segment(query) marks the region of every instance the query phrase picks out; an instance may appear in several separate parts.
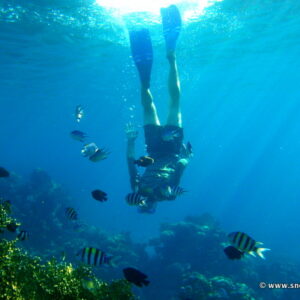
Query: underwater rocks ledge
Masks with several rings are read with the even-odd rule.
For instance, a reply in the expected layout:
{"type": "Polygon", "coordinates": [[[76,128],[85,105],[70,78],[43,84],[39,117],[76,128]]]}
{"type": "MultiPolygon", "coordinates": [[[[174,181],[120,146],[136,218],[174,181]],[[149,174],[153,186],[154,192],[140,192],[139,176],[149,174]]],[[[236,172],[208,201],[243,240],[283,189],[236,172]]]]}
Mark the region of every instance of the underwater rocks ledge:
{"type": "Polygon", "coordinates": [[[72,203],[72,199],[60,184],[55,183],[45,171],[38,169],[33,171],[27,182],[14,174],[7,178],[0,179],[0,195],[3,199],[0,208],[0,273],[1,277],[0,295],[5,295],[3,299],[108,299],[183,300],[214,300],[218,299],[247,300],[300,300],[300,294],[297,290],[285,289],[259,289],[259,282],[273,282],[298,283],[300,276],[299,266],[293,262],[269,258],[264,261],[257,258],[247,258],[236,261],[228,260],[223,250],[228,241],[227,235],[212,216],[208,214],[186,217],[182,222],[161,224],[159,237],[151,239],[147,244],[139,244],[132,241],[129,233],[122,233],[111,235],[98,228],[77,222],[70,222],[63,211],[72,203]],[[78,262],[76,255],[79,249],[88,245],[99,245],[112,255],[114,263],[112,267],[89,267],[78,262]],[[150,282],[149,286],[141,288],[132,288],[136,296],[131,293],[131,284],[125,280],[119,280],[123,278],[122,269],[129,266],[137,267],[148,275],[150,282]],[[6,228],[10,223],[29,231],[29,238],[24,243],[6,228]],[[10,203],[4,200],[9,199],[10,203]]]}

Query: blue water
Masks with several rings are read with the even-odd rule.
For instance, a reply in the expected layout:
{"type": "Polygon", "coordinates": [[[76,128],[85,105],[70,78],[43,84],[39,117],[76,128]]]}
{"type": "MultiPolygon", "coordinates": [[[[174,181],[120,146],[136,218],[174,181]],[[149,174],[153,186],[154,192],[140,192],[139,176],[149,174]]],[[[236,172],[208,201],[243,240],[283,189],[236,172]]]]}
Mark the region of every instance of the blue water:
{"type": "MultiPolygon", "coordinates": [[[[184,24],[177,50],[182,89],[182,110],[186,141],[191,141],[195,154],[182,179],[182,185],[189,193],[173,202],[160,203],[155,215],[142,215],[125,203],[124,197],[130,190],[125,157],[126,141],[124,131],[125,124],[130,120],[142,127],[138,77],[130,55],[126,23],[135,21],[135,16],[114,18],[109,12],[92,2],[43,0],[35,1],[0,1],[0,88],[1,92],[0,165],[25,177],[37,166],[47,171],[55,181],[65,186],[74,199],[72,204],[86,223],[98,226],[110,232],[130,231],[135,239],[144,241],[158,234],[159,223],[182,220],[185,215],[209,212],[218,219],[225,230],[232,231],[242,230],[263,241],[273,251],[269,254],[298,257],[299,247],[297,233],[300,229],[299,217],[300,179],[299,99],[300,65],[300,1],[251,1],[225,0],[208,7],[204,14],[184,24]],[[93,164],[80,155],[81,144],[69,138],[69,132],[76,129],[87,132],[91,140],[112,152],[108,160],[93,164]],[[96,202],[90,196],[90,191],[96,188],[104,189],[110,197],[107,203],[96,202]],[[86,114],[81,123],[76,124],[73,113],[77,104],[84,105],[86,114]]],[[[153,36],[154,62],[151,87],[161,120],[167,114],[167,65],[161,29],[157,16],[149,20],[145,21],[153,36]]],[[[143,133],[140,127],[137,154],[144,155],[143,133]]]]}

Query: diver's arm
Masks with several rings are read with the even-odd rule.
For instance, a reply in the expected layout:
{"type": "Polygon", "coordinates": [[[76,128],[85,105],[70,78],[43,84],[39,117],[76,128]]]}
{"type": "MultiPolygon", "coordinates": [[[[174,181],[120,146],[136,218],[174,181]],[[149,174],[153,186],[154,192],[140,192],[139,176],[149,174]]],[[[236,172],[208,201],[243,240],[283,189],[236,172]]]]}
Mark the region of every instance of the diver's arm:
{"type": "Polygon", "coordinates": [[[135,141],[138,135],[138,132],[134,126],[130,123],[128,123],[125,130],[127,138],[127,152],[126,154],[127,158],[127,162],[130,179],[130,184],[133,192],[135,192],[137,188],[138,180],[138,174],[137,169],[134,163],[135,159],[135,141]]]}
{"type": "Polygon", "coordinates": [[[182,174],[186,167],[189,162],[190,161],[186,158],[184,158],[180,159],[177,163],[175,172],[174,177],[174,182],[177,184],[175,185],[179,185],[182,174]]]}
{"type": "Polygon", "coordinates": [[[127,162],[130,179],[130,186],[131,184],[132,191],[136,191],[137,186],[137,182],[138,174],[137,169],[134,163],[135,159],[135,140],[133,139],[128,139],[127,142],[127,162]]]}

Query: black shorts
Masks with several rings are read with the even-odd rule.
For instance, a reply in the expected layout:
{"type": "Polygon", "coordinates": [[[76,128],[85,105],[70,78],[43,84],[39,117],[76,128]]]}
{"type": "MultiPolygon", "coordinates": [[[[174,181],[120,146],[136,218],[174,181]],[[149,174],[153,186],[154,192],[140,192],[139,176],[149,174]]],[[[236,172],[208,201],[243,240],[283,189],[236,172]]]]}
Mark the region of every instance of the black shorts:
{"type": "Polygon", "coordinates": [[[161,157],[173,155],[178,155],[180,154],[183,141],[183,128],[177,126],[171,125],[160,126],[160,125],[149,124],[144,126],[145,141],[147,149],[148,155],[154,158],[157,157],[161,157]],[[164,140],[165,132],[176,132],[176,135],[170,140],[164,140]]]}

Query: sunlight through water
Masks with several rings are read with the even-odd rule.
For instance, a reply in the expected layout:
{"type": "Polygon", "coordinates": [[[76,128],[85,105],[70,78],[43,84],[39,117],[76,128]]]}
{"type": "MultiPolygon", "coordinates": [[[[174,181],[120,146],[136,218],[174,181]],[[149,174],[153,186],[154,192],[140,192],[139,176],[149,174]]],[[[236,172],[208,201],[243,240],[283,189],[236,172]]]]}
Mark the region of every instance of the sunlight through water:
{"type": "Polygon", "coordinates": [[[179,6],[184,10],[183,19],[190,19],[195,18],[203,13],[204,9],[212,5],[216,2],[221,2],[222,0],[168,0],[130,0],[126,1],[122,0],[96,0],[97,3],[103,7],[117,11],[121,15],[125,15],[130,13],[141,12],[145,12],[157,15],[160,13],[160,7],[166,7],[172,4],[175,4],[179,6]]]}

